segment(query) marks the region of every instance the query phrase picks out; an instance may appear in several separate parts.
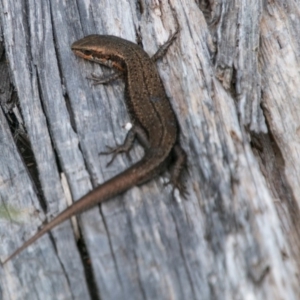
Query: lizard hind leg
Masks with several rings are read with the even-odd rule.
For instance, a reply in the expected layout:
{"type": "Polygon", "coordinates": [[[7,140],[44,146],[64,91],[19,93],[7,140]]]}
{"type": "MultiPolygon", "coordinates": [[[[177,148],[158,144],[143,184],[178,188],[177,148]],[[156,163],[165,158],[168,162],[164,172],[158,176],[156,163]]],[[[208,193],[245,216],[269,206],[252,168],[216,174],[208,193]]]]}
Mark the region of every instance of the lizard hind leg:
{"type": "Polygon", "coordinates": [[[186,199],[188,193],[185,185],[182,181],[182,173],[186,165],[187,160],[185,151],[183,150],[179,144],[176,144],[173,149],[172,151],[172,155],[174,159],[173,163],[170,168],[170,177],[169,181],[165,183],[165,185],[172,184],[173,188],[173,196],[174,194],[174,190],[177,189],[182,197],[186,199]]]}
{"type": "Polygon", "coordinates": [[[107,163],[107,167],[108,166],[113,162],[117,155],[121,153],[125,153],[130,161],[131,159],[129,153],[133,145],[136,138],[137,138],[140,143],[144,148],[148,148],[150,147],[148,139],[146,133],[142,127],[138,125],[134,125],[128,132],[124,141],[122,145],[118,145],[115,147],[106,146],[108,149],[108,151],[98,153],[100,154],[98,155],[105,155],[112,154],[111,160],[107,163]]]}

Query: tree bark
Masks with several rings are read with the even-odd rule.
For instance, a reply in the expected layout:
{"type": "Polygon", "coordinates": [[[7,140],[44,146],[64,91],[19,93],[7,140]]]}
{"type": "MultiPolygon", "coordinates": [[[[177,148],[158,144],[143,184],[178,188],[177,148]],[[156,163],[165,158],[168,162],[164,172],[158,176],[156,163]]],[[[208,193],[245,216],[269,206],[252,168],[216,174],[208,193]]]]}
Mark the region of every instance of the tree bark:
{"type": "Polygon", "coordinates": [[[180,0],[159,1],[155,0],[119,1],[0,0],[0,33],[2,37],[0,48],[0,142],[0,235],[1,239],[0,256],[1,262],[37,231],[38,227],[95,187],[128,167],[143,156],[143,149],[138,145],[131,151],[132,161],[121,155],[107,168],[108,157],[98,155],[107,147],[122,143],[126,134],[124,126],[129,120],[124,103],[124,84],[121,79],[111,84],[94,86],[86,77],[93,73],[102,74],[108,71],[99,66],[75,57],[70,48],[73,42],[89,34],[111,34],[139,43],[151,56],[179,26],[180,32],[163,59],[156,64],[181,127],[181,143],[188,156],[188,168],[185,179],[189,194],[186,202],[176,192],[173,200],[171,187],[165,187],[166,174],[104,203],[57,227],[0,269],[0,299],[250,299],[300,299],[299,271],[300,135],[299,32],[300,9],[294,0],[255,1],[243,0],[204,1],[180,0]]]}

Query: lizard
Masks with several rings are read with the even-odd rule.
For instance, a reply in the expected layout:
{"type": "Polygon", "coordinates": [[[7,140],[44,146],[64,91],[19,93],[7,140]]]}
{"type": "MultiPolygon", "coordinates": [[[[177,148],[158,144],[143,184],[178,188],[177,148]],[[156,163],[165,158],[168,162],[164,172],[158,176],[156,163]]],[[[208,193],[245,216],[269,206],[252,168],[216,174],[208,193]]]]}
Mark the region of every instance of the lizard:
{"type": "Polygon", "coordinates": [[[186,155],[179,142],[179,129],[176,117],[165,91],[163,84],[156,67],[155,62],[164,55],[177,36],[177,30],[160,49],[156,52],[152,58],[138,45],[122,38],[110,35],[89,35],[71,44],[71,50],[79,57],[118,71],[108,78],[97,78],[93,74],[92,78],[96,84],[105,84],[119,77],[123,77],[125,81],[125,102],[133,126],[128,132],[123,144],[102,153],[103,154],[113,154],[109,165],[119,153],[128,153],[137,139],[144,149],[144,155],[142,159],[121,173],[101,184],[68,207],[49,222],[44,225],[41,229],[14,252],[2,263],[5,264],[46,233],[62,222],[100,203],[123,193],[134,186],[138,186],[152,179],[171,167],[171,173],[169,183],[173,184],[173,192],[176,187],[182,196],[186,197],[186,189],[180,178],[186,163],[186,155]]]}

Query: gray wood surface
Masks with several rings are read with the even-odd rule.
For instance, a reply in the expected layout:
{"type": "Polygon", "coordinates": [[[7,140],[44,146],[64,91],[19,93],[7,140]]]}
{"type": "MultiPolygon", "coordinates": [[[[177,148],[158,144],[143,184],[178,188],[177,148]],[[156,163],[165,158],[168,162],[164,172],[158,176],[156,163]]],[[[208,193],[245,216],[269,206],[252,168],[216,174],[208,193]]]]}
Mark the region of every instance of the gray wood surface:
{"type": "Polygon", "coordinates": [[[34,233],[45,220],[49,220],[65,208],[70,201],[75,201],[99,184],[125,169],[142,156],[143,150],[138,144],[131,153],[132,161],[121,155],[107,168],[109,157],[97,155],[108,145],[113,146],[122,142],[126,134],[124,126],[129,120],[124,104],[124,83],[120,80],[105,86],[94,86],[85,78],[92,73],[107,74],[108,70],[75,57],[70,48],[72,42],[89,34],[113,34],[141,44],[151,56],[180,25],[180,34],[166,55],[157,65],[171,103],[179,119],[182,145],[188,155],[188,171],[185,178],[189,193],[187,202],[177,194],[173,200],[170,187],[164,187],[167,174],[129,191],[80,215],[72,224],[68,221],[53,230],[0,269],[0,299],[268,299],[299,299],[299,234],[297,228],[299,222],[300,182],[299,130],[300,126],[299,9],[295,1],[194,1],[190,0],[150,1],[118,1],[0,0],[0,142],[0,257],[2,261],[34,233]]]}

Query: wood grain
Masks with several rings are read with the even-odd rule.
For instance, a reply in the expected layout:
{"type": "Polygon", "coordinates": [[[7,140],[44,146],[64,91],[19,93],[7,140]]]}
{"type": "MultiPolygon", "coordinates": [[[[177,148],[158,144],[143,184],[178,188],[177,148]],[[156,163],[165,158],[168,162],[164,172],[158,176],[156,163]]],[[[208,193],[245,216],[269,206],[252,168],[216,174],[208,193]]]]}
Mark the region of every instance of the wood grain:
{"type": "MultiPolygon", "coordinates": [[[[170,188],[163,185],[166,175],[127,192],[79,216],[80,240],[76,241],[70,221],[66,222],[41,239],[0,270],[0,299],[267,299],[299,299],[298,269],[299,237],[297,227],[299,216],[299,108],[298,94],[299,84],[299,10],[293,1],[273,1],[262,5],[260,1],[208,1],[175,0],[165,1],[63,1],[9,0],[0,2],[0,31],[5,51],[0,68],[1,79],[0,144],[0,235],[1,239],[0,256],[2,261],[38,229],[39,225],[67,207],[68,188],[74,201],[96,186],[132,164],[122,155],[107,169],[108,157],[97,155],[107,146],[122,142],[126,134],[124,126],[128,120],[124,102],[122,79],[105,86],[94,86],[85,78],[93,72],[100,74],[110,72],[99,66],[76,58],[69,47],[74,41],[88,34],[113,34],[140,44],[152,56],[180,24],[180,34],[158,66],[165,88],[178,117],[182,133],[182,143],[188,155],[189,168],[186,177],[189,194],[188,201],[171,197],[170,188]],[[19,101],[11,101],[16,94],[19,101]]],[[[132,161],[138,160],[143,154],[138,144],[132,152],[132,161]]]]}

